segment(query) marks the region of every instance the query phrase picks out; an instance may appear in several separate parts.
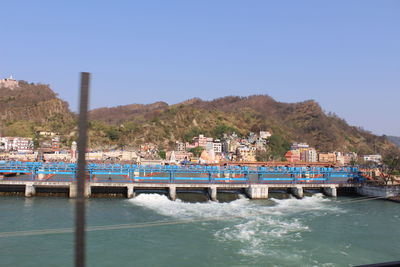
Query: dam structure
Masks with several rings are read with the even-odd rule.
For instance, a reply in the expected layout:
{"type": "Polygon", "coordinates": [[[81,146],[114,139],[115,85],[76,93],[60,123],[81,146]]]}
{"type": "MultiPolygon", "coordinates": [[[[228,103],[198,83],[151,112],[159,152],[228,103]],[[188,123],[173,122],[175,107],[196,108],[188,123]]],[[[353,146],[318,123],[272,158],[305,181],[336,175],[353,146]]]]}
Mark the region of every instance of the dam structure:
{"type": "MultiPolygon", "coordinates": [[[[338,189],[357,188],[365,181],[357,167],[297,167],[283,166],[279,167],[215,166],[193,165],[178,166],[172,165],[142,165],[120,164],[90,164],[86,165],[86,175],[81,179],[86,179],[85,196],[90,197],[94,195],[121,194],[128,198],[132,198],[141,193],[162,193],[168,195],[170,199],[175,200],[177,192],[201,192],[209,196],[210,200],[217,200],[218,192],[234,191],[243,193],[252,199],[267,199],[270,190],[286,190],[298,198],[302,198],[306,189],[318,190],[329,196],[336,197],[338,189]]],[[[76,164],[60,162],[56,163],[28,162],[0,161],[0,193],[18,193],[29,197],[42,194],[55,194],[60,193],[65,194],[72,198],[76,197],[77,168],[76,164]]]]}

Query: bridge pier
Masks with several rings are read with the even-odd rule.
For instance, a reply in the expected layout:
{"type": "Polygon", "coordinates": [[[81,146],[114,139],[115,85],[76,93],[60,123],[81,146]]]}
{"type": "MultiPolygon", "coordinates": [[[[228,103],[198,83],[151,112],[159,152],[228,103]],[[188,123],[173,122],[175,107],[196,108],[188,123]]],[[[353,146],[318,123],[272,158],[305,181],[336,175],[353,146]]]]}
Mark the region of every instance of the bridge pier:
{"type": "Polygon", "coordinates": [[[69,187],[69,197],[72,198],[76,198],[77,196],[77,187],[76,183],[71,183],[69,187]]]}
{"type": "Polygon", "coordinates": [[[303,198],[304,194],[303,189],[303,187],[293,187],[291,188],[291,192],[296,198],[300,199],[303,198]]]}
{"type": "Polygon", "coordinates": [[[176,186],[174,185],[170,185],[169,188],[169,198],[174,201],[175,199],[176,201],[176,186]]]}
{"type": "Polygon", "coordinates": [[[25,187],[25,197],[31,197],[35,195],[36,193],[35,187],[34,187],[33,183],[27,183],[25,187]]]}
{"type": "Polygon", "coordinates": [[[217,188],[216,186],[212,186],[208,188],[208,193],[209,195],[211,200],[213,201],[217,201],[217,188]]]}
{"type": "MultiPolygon", "coordinates": [[[[72,198],[76,198],[77,196],[77,183],[75,182],[73,183],[71,183],[69,187],[69,197],[72,198]]],[[[85,198],[89,198],[91,195],[91,187],[89,183],[87,182],[86,184],[85,182],[84,195],[85,198]]]]}
{"type": "Polygon", "coordinates": [[[135,197],[134,188],[134,186],[132,185],[128,185],[127,188],[127,197],[128,199],[133,198],[135,197]]]}
{"type": "Polygon", "coordinates": [[[324,189],[323,187],[323,192],[326,196],[333,197],[337,197],[337,188],[335,187],[325,187],[324,189]]]}
{"type": "Polygon", "coordinates": [[[268,195],[269,191],[268,186],[262,185],[250,185],[249,187],[245,189],[246,194],[247,194],[250,199],[268,199],[268,195]]]}

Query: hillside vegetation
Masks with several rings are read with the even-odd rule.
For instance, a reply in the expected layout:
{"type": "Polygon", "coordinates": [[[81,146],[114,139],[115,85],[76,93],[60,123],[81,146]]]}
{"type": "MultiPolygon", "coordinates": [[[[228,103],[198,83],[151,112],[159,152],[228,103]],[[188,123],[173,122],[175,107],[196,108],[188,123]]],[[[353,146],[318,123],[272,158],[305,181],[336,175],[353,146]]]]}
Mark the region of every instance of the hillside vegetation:
{"type": "MultiPolygon", "coordinates": [[[[395,145],[384,136],[377,136],[357,127],[350,126],[342,119],[332,114],[325,114],[318,103],[312,100],[296,103],[286,103],[278,102],[266,95],[256,95],[247,97],[228,96],[210,101],[206,101],[196,98],[173,105],[161,102],[146,105],[136,104],[107,108],[101,108],[90,111],[89,143],[92,148],[128,147],[134,147],[147,142],[158,144],[165,149],[174,147],[176,140],[185,141],[191,141],[193,137],[202,134],[216,138],[221,138],[223,134],[235,132],[240,136],[245,136],[250,132],[257,132],[261,130],[268,130],[272,132],[280,143],[287,145],[288,142],[306,142],[315,147],[320,151],[353,151],[361,154],[384,153],[393,149],[395,145]]],[[[51,131],[61,133],[63,144],[68,145],[76,136],[76,116],[70,111],[66,102],[58,98],[48,85],[20,82],[20,86],[14,89],[0,88],[0,133],[4,136],[23,136],[37,138],[37,130],[51,131]]]]}
{"type": "Polygon", "coordinates": [[[0,88],[0,134],[4,136],[12,136],[35,137],[37,130],[58,132],[62,135],[68,135],[75,126],[75,115],[69,110],[68,103],[58,98],[56,94],[52,91],[48,85],[40,84],[30,84],[21,80],[18,87],[13,89],[5,88],[0,88]]]}
{"type": "Polygon", "coordinates": [[[189,141],[193,137],[201,133],[216,138],[221,137],[223,133],[235,132],[242,136],[247,135],[250,131],[255,132],[262,130],[269,130],[288,141],[307,142],[321,151],[353,151],[361,154],[382,153],[393,148],[393,144],[388,141],[386,137],[374,135],[358,127],[349,126],[344,120],[333,114],[325,114],[317,102],[311,100],[298,103],[281,103],[266,95],[257,95],[246,97],[225,97],[209,101],[204,101],[200,99],[194,99],[170,106],[163,102],[147,105],[136,105],[120,106],[115,108],[99,109],[92,110],[90,115],[93,120],[93,129],[101,133],[101,140],[91,140],[96,143],[101,144],[104,139],[108,139],[112,143],[122,146],[139,144],[145,142],[159,143],[165,146],[172,145],[173,140],[189,141]]]}

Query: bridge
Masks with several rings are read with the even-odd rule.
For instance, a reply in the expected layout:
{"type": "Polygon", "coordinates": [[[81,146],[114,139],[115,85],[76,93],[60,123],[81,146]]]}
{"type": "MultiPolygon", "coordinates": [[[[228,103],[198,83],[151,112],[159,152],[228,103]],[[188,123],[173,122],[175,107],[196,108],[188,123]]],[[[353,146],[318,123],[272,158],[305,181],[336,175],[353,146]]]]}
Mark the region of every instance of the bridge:
{"type": "MultiPolygon", "coordinates": [[[[364,180],[359,169],[355,167],[294,167],[272,166],[267,167],[251,166],[215,166],[193,165],[180,166],[170,165],[142,165],[120,164],[95,164],[91,163],[86,166],[86,185],[85,194],[88,198],[92,193],[99,192],[109,193],[118,192],[122,193],[129,198],[134,197],[137,192],[153,192],[165,190],[171,199],[176,199],[176,191],[189,190],[200,190],[209,195],[211,200],[216,200],[218,191],[227,190],[235,190],[242,191],[252,199],[263,199],[268,198],[269,189],[278,188],[288,190],[297,197],[302,198],[304,189],[321,189],[327,195],[336,196],[338,188],[359,186],[364,180]]],[[[59,192],[68,193],[70,197],[76,197],[77,164],[60,162],[56,163],[0,161],[0,192],[24,192],[25,196],[32,196],[39,192],[59,192]]]]}

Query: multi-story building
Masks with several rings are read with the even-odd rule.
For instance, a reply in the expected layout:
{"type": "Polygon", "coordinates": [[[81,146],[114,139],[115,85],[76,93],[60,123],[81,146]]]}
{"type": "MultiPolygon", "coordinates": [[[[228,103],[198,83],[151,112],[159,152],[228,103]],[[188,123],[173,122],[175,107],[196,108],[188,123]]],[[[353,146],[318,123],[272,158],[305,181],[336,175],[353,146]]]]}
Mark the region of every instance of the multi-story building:
{"type": "Polygon", "coordinates": [[[237,156],[239,160],[244,161],[256,161],[255,154],[255,149],[253,149],[247,146],[242,145],[237,148],[237,156]]]}
{"type": "Polygon", "coordinates": [[[52,138],[52,150],[55,154],[59,154],[60,152],[60,139],[59,137],[56,137],[52,138]]]}
{"type": "Polygon", "coordinates": [[[300,161],[300,150],[296,149],[297,150],[289,150],[285,155],[286,160],[289,162],[296,162],[300,161]]]}
{"type": "Polygon", "coordinates": [[[234,153],[235,153],[241,144],[239,144],[241,143],[237,141],[239,140],[232,140],[229,145],[229,151],[227,152],[234,153]]]}
{"type": "Polygon", "coordinates": [[[208,142],[212,142],[214,138],[206,137],[202,134],[201,134],[197,137],[193,138],[193,142],[198,144],[197,146],[203,147],[206,148],[208,142]]]}
{"type": "Polygon", "coordinates": [[[363,159],[364,159],[365,162],[369,162],[368,161],[377,163],[381,163],[382,159],[382,156],[378,154],[374,155],[364,155],[363,159]]]}
{"type": "Polygon", "coordinates": [[[185,151],[186,149],[186,143],[177,141],[176,144],[176,150],[179,151],[185,151]]]}
{"type": "Polygon", "coordinates": [[[0,139],[0,143],[2,143],[5,151],[15,151],[19,153],[33,153],[34,146],[32,138],[18,137],[3,137],[0,139]]]}
{"type": "Polygon", "coordinates": [[[300,153],[300,160],[306,162],[316,162],[318,161],[318,157],[317,152],[314,148],[309,148],[305,149],[299,149],[300,153]]]}
{"type": "Polygon", "coordinates": [[[292,142],[291,149],[291,150],[304,149],[309,148],[309,145],[306,143],[300,143],[294,142],[293,144],[292,142]]]}
{"type": "Polygon", "coordinates": [[[334,153],[321,153],[317,156],[319,157],[319,162],[328,163],[336,163],[336,154],[334,153]]]}
{"type": "Polygon", "coordinates": [[[229,153],[229,148],[231,140],[230,139],[226,139],[222,141],[222,152],[227,153],[229,153]]]}
{"type": "Polygon", "coordinates": [[[221,144],[220,140],[216,139],[212,144],[213,144],[213,149],[215,153],[222,153],[222,142],[221,144]]]}

